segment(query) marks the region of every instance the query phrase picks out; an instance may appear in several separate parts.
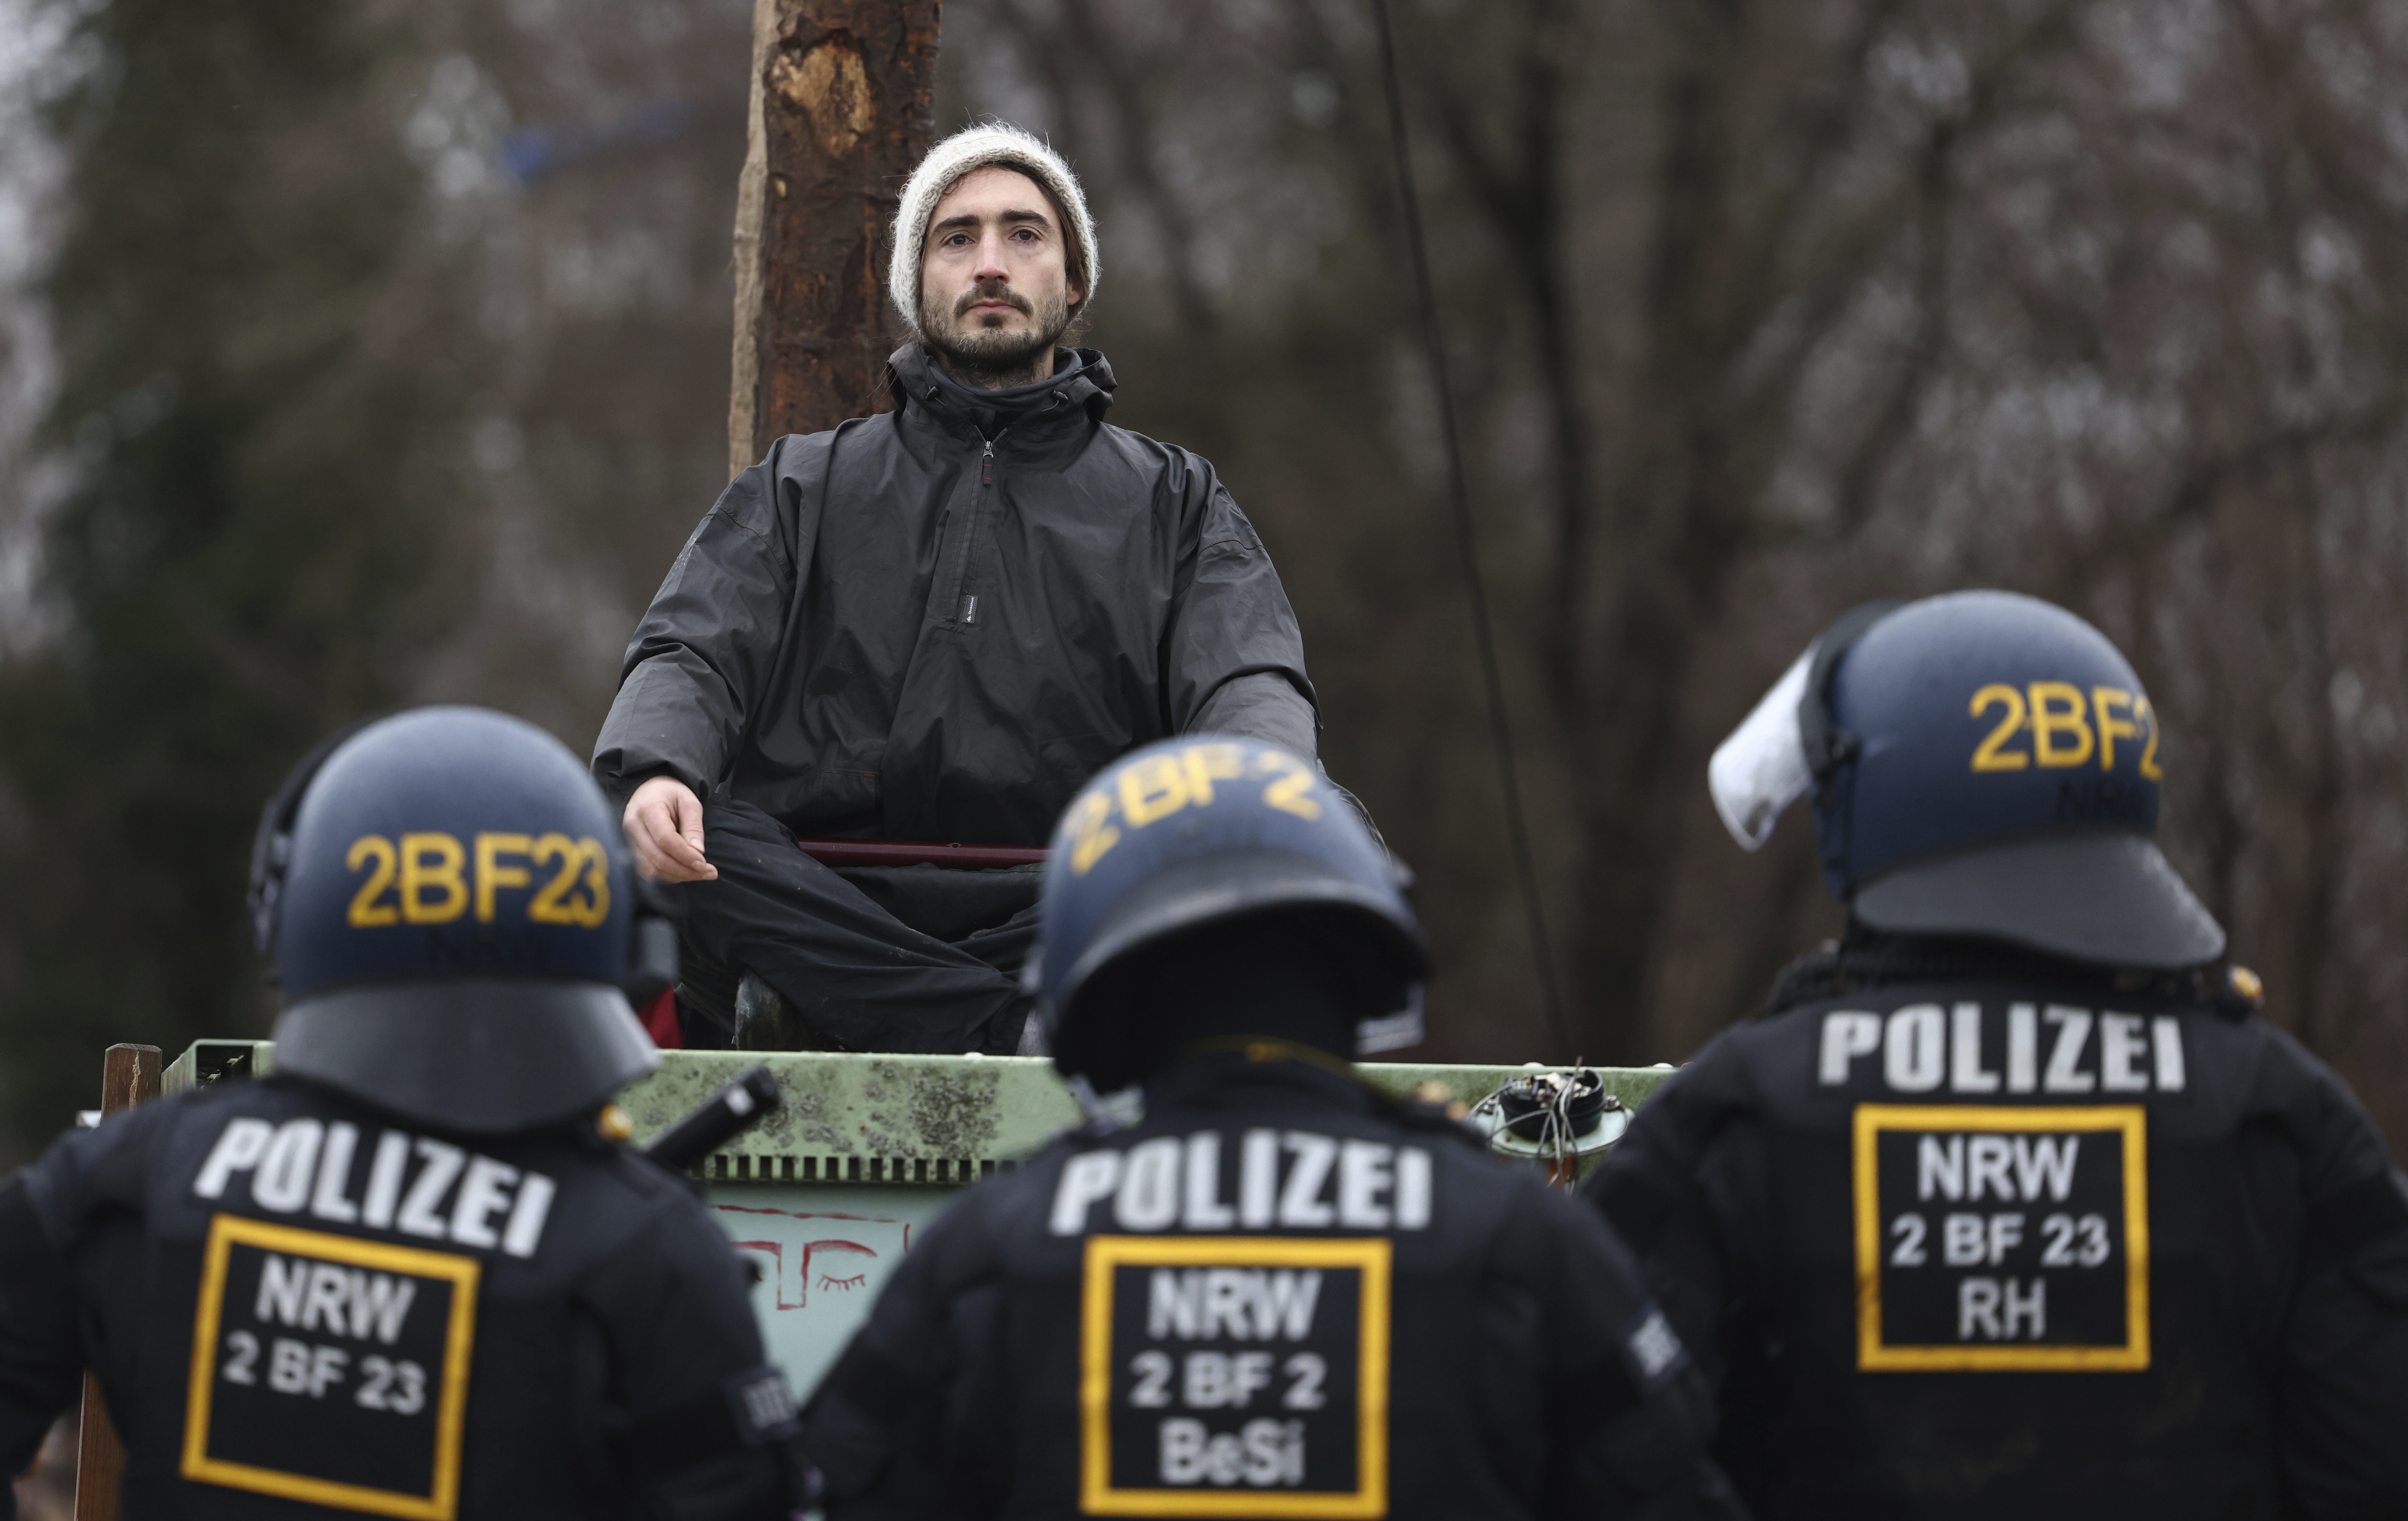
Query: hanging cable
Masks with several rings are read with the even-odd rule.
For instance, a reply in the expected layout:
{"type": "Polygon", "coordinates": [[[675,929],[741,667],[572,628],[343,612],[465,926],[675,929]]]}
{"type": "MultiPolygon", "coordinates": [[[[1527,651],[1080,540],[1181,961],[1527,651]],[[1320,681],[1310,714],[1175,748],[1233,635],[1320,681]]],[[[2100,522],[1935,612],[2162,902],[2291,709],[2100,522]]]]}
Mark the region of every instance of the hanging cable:
{"type": "Polygon", "coordinates": [[[1450,499],[1473,618],[1475,639],[1503,797],[1512,857],[1552,1033],[1560,1047],[1570,1050],[1570,1042],[1522,801],[1511,725],[1487,599],[1478,562],[1476,538],[1456,420],[1403,110],[1394,35],[1386,0],[1371,0],[1379,34],[1388,118],[1403,217],[1421,311],[1424,340],[1435,385],[1449,473],[1450,499]]]}

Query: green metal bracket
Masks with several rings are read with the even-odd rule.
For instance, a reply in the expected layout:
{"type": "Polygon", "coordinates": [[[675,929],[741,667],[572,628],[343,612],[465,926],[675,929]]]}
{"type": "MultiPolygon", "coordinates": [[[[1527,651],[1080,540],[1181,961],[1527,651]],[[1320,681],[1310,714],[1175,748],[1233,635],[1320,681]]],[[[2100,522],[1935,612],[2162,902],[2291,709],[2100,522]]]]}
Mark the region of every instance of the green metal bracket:
{"type": "MultiPolygon", "coordinates": [[[[1081,1122],[1079,1107],[1049,1061],[1041,1058],[808,1053],[668,1052],[657,1071],[623,1090],[616,1101],[634,1125],[634,1144],[645,1145],[755,1061],[767,1064],[785,1098],[785,1107],[711,1155],[698,1171],[712,1182],[959,1186],[1033,1155],[1054,1135],[1081,1122]]],[[[1354,1069],[1366,1084],[1398,1099],[1432,1090],[1469,1103],[1539,1068],[1365,1062],[1354,1069]]],[[[163,1071],[162,1092],[170,1093],[230,1078],[264,1075],[274,1069],[274,1041],[209,1040],[195,1042],[163,1071]]],[[[1634,1110],[1670,1075],[1670,1068],[1598,1069],[1608,1092],[1634,1110]]]]}
{"type": "MultiPolygon", "coordinates": [[[[1043,1058],[685,1052],[666,1054],[661,1069],[624,1090],[617,1101],[633,1121],[638,1145],[658,1135],[752,1062],[766,1062],[784,1095],[786,1106],[710,1157],[701,1172],[713,1182],[924,1184],[956,1187],[1032,1155],[1053,1135],[1080,1124],[1081,1112],[1068,1089],[1043,1058]]],[[[1368,1063],[1354,1069],[1365,1083],[1399,1099],[1437,1085],[1448,1098],[1471,1102],[1538,1068],[1368,1063]]],[[[1670,1074],[1669,1069],[1599,1069],[1607,1091],[1634,1110],[1670,1074]]]]}
{"type": "Polygon", "coordinates": [[[161,1094],[167,1095],[231,1078],[262,1076],[273,1069],[274,1042],[267,1040],[197,1040],[161,1071],[161,1094]]]}

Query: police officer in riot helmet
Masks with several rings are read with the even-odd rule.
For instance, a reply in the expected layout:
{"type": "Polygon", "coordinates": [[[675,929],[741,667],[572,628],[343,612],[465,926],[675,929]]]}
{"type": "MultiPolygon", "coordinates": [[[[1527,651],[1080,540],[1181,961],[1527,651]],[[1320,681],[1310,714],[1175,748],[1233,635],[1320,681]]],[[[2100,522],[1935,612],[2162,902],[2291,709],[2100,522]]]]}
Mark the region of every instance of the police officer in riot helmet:
{"type": "Polygon", "coordinates": [[[1536,1174],[1489,1158],[1450,1120],[1379,1098],[1352,1077],[1348,1058],[1419,1040],[1424,945],[1395,866],[1307,761],[1252,740],[1193,737],[1136,751],[1089,782],[1056,826],[1043,888],[1037,1005],[1060,1070],[1096,1090],[1142,1084],[1142,1119],[1122,1126],[1097,1115],[1014,1172],[973,1187],[921,1236],[805,1413],[805,1443],[827,1483],[831,1516],[1484,1516],[1737,1514],[1705,1452],[1712,1418],[1686,1356],[1611,1232],[1536,1174]]]}
{"type": "Polygon", "coordinates": [[[127,1516],[233,1518],[353,1514],[408,1517],[781,1517],[790,1511],[792,1402],[765,1359],[741,1265],[686,1185],[596,1128],[606,1099],[659,1060],[618,985],[629,971],[632,884],[612,814],[573,754],[531,725],[479,709],[407,711],[339,738],[305,762],[263,820],[252,900],[285,999],[271,1075],[170,1095],[65,1139],[0,1190],[0,1471],[21,1472],[89,1369],[129,1450],[122,1502],[127,1516]]]}
{"type": "Polygon", "coordinates": [[[1731,831],[1754,849],[1789,801],[1810,791],[1823,870],[1849,911],[1846,938],[1784,972],[1766,1015],[1726,1032],[1660,1090],[1584,1191],[1627,1238],[1723,1401],[1718,1454],[1764,1515],[2402,1515],[2408,1505],[2408,1196],[2370,1120],[2335,1076],[2288,1037],[2255,1017],[2257,980],[2225,962],[2226,937],[2154,844],[2161,780],[2176,755],[2135,672],[2105,637],[2069,612],[2025,596],[1979,591],[1856,610],[1823,635],[1713,758],[1712,790],[1731,831]]]}

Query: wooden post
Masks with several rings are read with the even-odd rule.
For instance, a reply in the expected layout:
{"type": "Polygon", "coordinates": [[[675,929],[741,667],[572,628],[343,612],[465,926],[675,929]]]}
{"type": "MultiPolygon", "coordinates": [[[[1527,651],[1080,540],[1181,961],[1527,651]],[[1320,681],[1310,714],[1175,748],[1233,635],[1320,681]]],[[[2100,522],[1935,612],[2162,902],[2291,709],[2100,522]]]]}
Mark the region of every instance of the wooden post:
{"type": "Polygon", "coordinates": [[[904,184],[929,145],[940,0],[756,0],[747,157],[739,185],[734,262],[737,284],[729,435],[731,476],[759,460],[775,438],[888,409],[883,366],[905,331],[885,302],[885,270],[890,225],[904,184]]]}
{"type": "MultiPolygon", "coordinates": [[[[96,1380],[88,1372],[83,1386],[74,1514],[76,1521],[117,1521],[120,1512],[120,1486],[126,1460],[124,1446],[113,1428],[96,1380]]],[[[105,1053],[102,1103],[104,1116],[158,1097],[163,1061],[160,1047],[119,1043],[105,1053]]]]}

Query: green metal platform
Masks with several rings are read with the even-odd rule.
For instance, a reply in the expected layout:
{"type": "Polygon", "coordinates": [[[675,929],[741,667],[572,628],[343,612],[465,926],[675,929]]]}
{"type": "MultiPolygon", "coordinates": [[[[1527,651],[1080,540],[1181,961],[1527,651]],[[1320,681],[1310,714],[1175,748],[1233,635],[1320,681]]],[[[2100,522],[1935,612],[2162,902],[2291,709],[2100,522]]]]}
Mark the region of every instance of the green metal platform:
{"type": "MultiPolygon", "coordinates": [[[[646,1144],[751,1064],[766,1062],[784,1096],[785,1107],[709,1157],[699,1169],[709,1203],[738,1249],[761,1269],[753,1299],[771,1355],[787,1371],[799,1398],[809,1394],[863,1317],[888,1272],[956,1191],[978,1179],[1013,1166],[1081,1119],[1076,1102],[1044,1058],[671,1051],[657,1072],[623,1091],[616,1100],[634,1124],[634,1144],[646,1144]]],[[[1435,1083],[1453,1098],[1470,1103],[1538,1068],[1366,1063],[1355,1069],[1368,1084],[1401,1098],[1435,1083]]],[[[194,1044],[163,1071],[162,1092],[267,1073],[275,1064],[272,1041],[207,1040],[194,1044]]],[[[1670,1069],[1597,1069],[1609,1094],[1634,1110],[1670,1075],[1670,1069]]]]}

